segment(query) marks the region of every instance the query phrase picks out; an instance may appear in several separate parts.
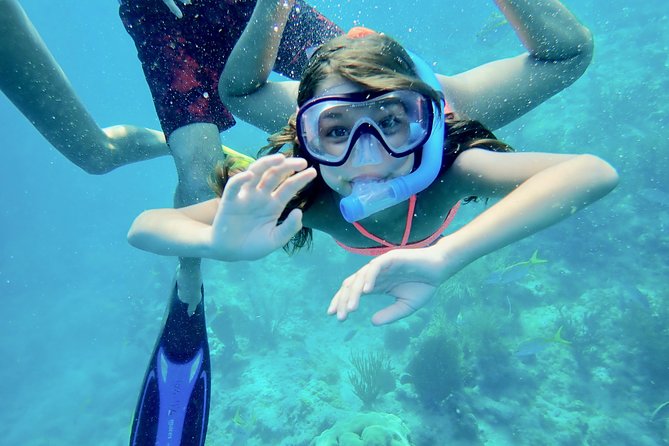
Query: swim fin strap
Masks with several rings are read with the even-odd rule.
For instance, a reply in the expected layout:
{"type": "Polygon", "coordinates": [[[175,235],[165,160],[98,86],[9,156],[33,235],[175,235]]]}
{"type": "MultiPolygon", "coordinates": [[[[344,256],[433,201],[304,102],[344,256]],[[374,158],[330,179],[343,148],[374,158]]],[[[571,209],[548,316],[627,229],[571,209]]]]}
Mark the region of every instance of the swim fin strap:
{"type": "Polygon", "coordinates": [[[198,305],[194,315],[188,315],[188,305],[178,299],[178,285],[175,284],[162,331],[159,336],[150,361],[136,407],[131,431],[130,446],[202,446],[205,442],[209,412],[211,387],[210,360],[204,309],[204,298],[198,305]]]}

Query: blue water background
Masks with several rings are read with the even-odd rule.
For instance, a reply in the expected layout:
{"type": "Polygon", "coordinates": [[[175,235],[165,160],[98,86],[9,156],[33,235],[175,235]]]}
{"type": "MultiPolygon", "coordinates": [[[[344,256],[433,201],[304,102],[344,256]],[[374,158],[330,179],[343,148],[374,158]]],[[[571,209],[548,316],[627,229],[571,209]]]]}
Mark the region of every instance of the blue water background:
{"type": "MultiPolygon", "coordinates": [[[[526,381],[500,395],[481,393],[482,397],[537,406],[522,389],[537,389],[542,400],[553,402],[517,424],[513,435],[500,423],[498,436],[493,422],[471,409],[487,427],[486,444],[549,444],[540,439],[553,438],[554,444],[579,444],[587,438],[599,445],[608,438],[606,432],[596,435],[587,418],[597,412],[622,444],[659,444],[669,442],[669,430],[662,420],[647,421],[655,406],[669,399],[665,366],[652,370],[653,363],[667,364],[666,358],[647,359],[649,351],[669,353],[656,345],[669,342],[667,302],[669,202],[662,200],[669,167],[667,117],[669,98],[669,11],[664,0],[638,2],[597,0],[589,2],[565,2],[596,35],[596,54],[592,66],[575,85],[496,133],[519,149],[594,153],[610,161],[620,172],[621,184],[613,194],[571,219],[474,264],[456,278],[480,306],[490,305],[516,315],[515,329],[500,325],[500,337],[509,333],[509,357],[522,339],[552,335],[564,319],[574,324],[563,336],[580,339],[580,355],[592,358],[591,363],[561,350],[531,364],[513,365],[526,381]],[[493,270],[528,258],[535,248],[550,261],[532,282],[500,286],[480,285],[493,270]],[[564,441],[556,407],[573,416],[576,431],[564,441]],[[536,323],[528,322],[521,314],[535,314],[536,323]]],[[[73,165],[47,143],[5,97],[0,97],[0,123],[3,147],[0,151],[0,359],[0,417],[4,426],[2,445],[124,445],[139,386],[159,326],[176,262],[135,250],[124,239],[132,219],[145,208],[169,206],[177,175],[169,157],[120,168],[104,176],[90,176],[73,165]]],[[[347,387],[348,349],[382,349],[386,329],[371,328],[368,320],[379,299],[365,299],[362,310],[341,326],[323,314],[337,284],[362,261],[340,253],[330,240],[319,236],[316,251],[290,261],[281,252],[260,263],[229,266],[209,262],[204,266],[210,299],[220,306],[230,303],[228,295],[249,317],[288,321],[275,349],[246,348],[246,363],[236,365],[236,374],[223,372],[227,364],[214,358],[214,388],[209,444],[264,444],[299,444],[330,426],[346,406],[355,413],[360,403],[349,390],[326,423],[312,414],[291,422],[300,432],[288,432],[286,425],[263,401],[249,418],[266,429],[243,428],[231,421],[237,409],[254,400],[241,392],[250,377],[254,351],[261,351],[267,367],[300,367],[298,360],[324,350],[317,363],[330,363],[340,350],[341,387],[347,387]],[[263,309],[249,309],[248,299],[261,300],[263,309]],[[292,323],[307,335],[295,341],[292,323]]],[[[118,18],[116,1],[54,2],[26,0],[21,3],[92,114],[102,126],[124,123],[160,128],[132,41],[118,18]]],[[[358,23],[392,34],[447,75],[523,50],[509,27],[484,28],[495,21],[493,2],[480,0],[466,2],[313,1],[313,5],[345,28],[358,23]]],[[[231,147],[258,147],[264,135],[241,124],[223,137],[231,147]]],[[[397,415],[440,424],[455,424],[412,405],[410,409],[388,403],[397,415]]],[[[279,395],[295,384],[286,373],[286,381],[267,384],[279,402],[295,394],[279,395]]],[[[443,298],[412,318],[424,324],[413,332],[418,337],[443,298]]],[[[452,326],[469,310],[460,302],[446,318],[452,326]]],[[[414,431],[415,444],[440,444],[431,436],[414,431]]],[[[303,388],[310,378],[301,374],[303,388]]],[[[465,210],[465,217],[480,208],[465,210]]]]}

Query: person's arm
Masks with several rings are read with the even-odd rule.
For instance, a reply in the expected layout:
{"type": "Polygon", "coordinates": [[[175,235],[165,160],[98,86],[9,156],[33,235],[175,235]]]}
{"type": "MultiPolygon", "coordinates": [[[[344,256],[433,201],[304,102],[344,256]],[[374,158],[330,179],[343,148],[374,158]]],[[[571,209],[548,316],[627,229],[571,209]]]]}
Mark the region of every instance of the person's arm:
{"type": "Polygon", "coordinates": [[[358,307],[360,298],[363,294],[383,293],[395,297],[395,303],[376,313],[372,320],[376,325],[389,323],[413,313],[430,299],[439,285],[476,259],[539,231],[564,219],[607,194],[616,186],[618,179],[616,171],[604,161],[592,155],[562,155],[538,153],[500,153],[471,149],[459,156],[444,181],[457,190],[458,196],[503,197],[501,200],[457,231],[443,238],[432,247],[412,250],[394,250],[376,258],[345,280],[329,306],[328,312],[342,320],[358,307]]]}
{"type": "Polygon", "coordinates": [[[206,252],[210,242],[213,220],[219,206],[220,199],[216,198],[202,203],[180,208],[151,209],[143,212],[134,220],[128,233],[128,241],[133,247],[161,255],[187,257],[196,258],[206,257],[206,252]]]}
{"type": "Polygon", "coordinates": [[[564,219],[606,195],[618,184],[618,174],[608,163],[593,155],[580,155],[576,156],[534,153],[519,153],[507,154],[493,153],[482,150],[473,150],[457,164],[461,172],[468,172],[467,162],[476,165],[475,169],[486,180],[472,186],[471,193],[489,197],[505,197],[459,230],[446,237],[437,245],[451,264],[466,265],[483,256],[539,231],[564,219]]]}
{"type": "Polygon", "coordinates": [[[295,0],[258,0],[252,16],[247,26],[230,55],[219,80],[219,97],[237,116],[255,126],[270,133],[275,132],[285,125],[287,118],[295,111],[298,81],[272,82],[268,80],[276,59],[283,31],[295,0]]]}
{"type": "MultiPolygon", "coordinates": [[[[448,102],[461,117],[480,121],[489,128],[496,129],[516,119],[568,86],[581,76],[591,61],[593,50],[592,34],[558,0],[495,0],[529,52],[515,57],[492,62],[451,77],[438,75],[448,102]]],[[[268,132],[276,131],[294,111],[298,84],[294,82],[269,82],[268,77],[275,59],[282,32],[289,12],[280,0],[260,0],[248,25],[234,49],[220,78],[219,95],[234,113],[246,121],[268,132]]]]}
{"type": "Polygon", "coordinates": [[[582,75],[590,63],[593,52],[593,40],[590,31],[558,0],[494,0],[529,52],[512,58],[495,61],[451,77],[439,76],[448,101],[457,113],[463,117],[481,121],[485,126],[494,130],[521,116],[571,84],[582,75]]]}
{"type": "Polygon", "coordinates": [[[170,154],[162,132],[134,126],[122,125],[101,129],[88,112],[74,91],[69,81],[19,4],[16,0],[0,0],[0,89],[51,144],[72,162],[87,172],[95,174],[105,173],[122,165],[170,154]]]}
{"type": "Polygon", "coordinates": [[[250,165],[247,171],[235,175],[227,182],[221,198],[179,209],[156,209],[143,212],[133,223],[128,234],[129,243],[138,248],[158,254],[191,258],[208,258],[225,261],[252,260],[260,258],[285,245],[302,226],[302,212],[298,209],[292,210],[281,224],[277,224],[283,210],[296,193],[316,177],[316,170],[308,168],[305,160],[300,158],[288,158],[278,154],[261,158],[250,165]]]}

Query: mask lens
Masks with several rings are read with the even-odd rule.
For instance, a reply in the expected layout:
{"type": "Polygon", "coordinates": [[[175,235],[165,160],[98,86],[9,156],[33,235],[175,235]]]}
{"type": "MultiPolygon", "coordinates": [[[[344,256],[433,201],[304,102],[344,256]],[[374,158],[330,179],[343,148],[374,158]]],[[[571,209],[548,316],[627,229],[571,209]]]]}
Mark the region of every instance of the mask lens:
{"type": "Polygon", "coordinates": [[[298,113],[298,137],[303,146],[314,159],[325,164],[338,165],[346,161],[356,140],[363,134],[371,133],[379,140],[387,151],[394,156],[407,156],[428,139],[432,123],[432,108],[430,99],[410,90],[398,90],[374,97],[374,93],[355,93],[347,96],[317,98],[304,105],[298,113]]]}

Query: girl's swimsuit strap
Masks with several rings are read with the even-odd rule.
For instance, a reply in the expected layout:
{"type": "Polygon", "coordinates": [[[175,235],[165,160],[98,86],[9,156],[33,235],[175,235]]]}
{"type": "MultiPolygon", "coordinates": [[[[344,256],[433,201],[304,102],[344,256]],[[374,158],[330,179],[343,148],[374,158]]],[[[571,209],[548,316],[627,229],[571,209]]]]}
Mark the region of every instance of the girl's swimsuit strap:
{"type": "Polygon", "coordinates": [[[365,248],[357,248],[348,246],[336,240],[337,245],[348,251],[357,254],[376,256],[380,255],[395,249],[410,249],[427,247],[431,245],[440,238],[442,234],[452,221],[461,205],[460,201],[450,209],[444,221],[438,229],[432,235],[425,239],[415,243],[409,244],[406,243],[410,233],[415,207],[416,197],[414,194],[410,199],[406,225],[402,241],[400,245],[394,245],[364,229],[359,223],[353,223],[354,227],[364,236],[384,246],[365,248]]]}

